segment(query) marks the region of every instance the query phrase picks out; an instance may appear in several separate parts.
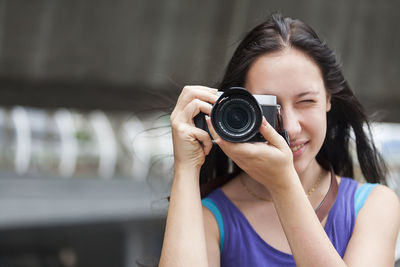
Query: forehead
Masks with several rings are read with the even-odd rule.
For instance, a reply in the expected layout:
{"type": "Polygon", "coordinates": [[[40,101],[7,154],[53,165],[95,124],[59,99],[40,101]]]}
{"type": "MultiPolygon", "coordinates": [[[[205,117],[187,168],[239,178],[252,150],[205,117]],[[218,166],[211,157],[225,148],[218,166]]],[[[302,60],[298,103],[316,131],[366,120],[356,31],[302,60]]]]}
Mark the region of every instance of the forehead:
{"type": "Polygon", "coordinates": [[[253,94],[274,94],[278,96],[283,95],[298,95],[306,91],[325,92],[324,83],[321,72],[317,64],[308,55],[297,49],[289,48],[278,52],[265,54],[259,57],[254,61],[249,70],[246,77],[245,87],[253,94]]]}

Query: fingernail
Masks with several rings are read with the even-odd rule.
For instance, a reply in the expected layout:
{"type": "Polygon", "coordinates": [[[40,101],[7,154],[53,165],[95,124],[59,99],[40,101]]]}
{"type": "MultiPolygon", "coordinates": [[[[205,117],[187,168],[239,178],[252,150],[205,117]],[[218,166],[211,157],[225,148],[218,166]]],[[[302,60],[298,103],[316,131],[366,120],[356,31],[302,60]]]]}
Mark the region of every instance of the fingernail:
{"type": "Polygon", "coordinates": [[[265,117],[263,117],[262,125],[263,124],[265,126],[267,126],[267,121],[265,117]]]}

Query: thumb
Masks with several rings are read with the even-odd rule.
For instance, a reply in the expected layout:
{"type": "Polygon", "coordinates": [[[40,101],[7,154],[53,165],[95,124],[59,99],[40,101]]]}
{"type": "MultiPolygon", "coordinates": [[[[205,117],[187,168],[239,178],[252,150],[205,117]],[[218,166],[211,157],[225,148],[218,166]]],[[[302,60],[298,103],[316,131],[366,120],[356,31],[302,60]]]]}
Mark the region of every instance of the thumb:
{"type": "Polygon", "coordinates": [[[287,144],[283,137],[269,124],[265,117],[263,117],[263,119],[262,124],[260,128],[260,132],[264,138],[268,141],[268,143],[280,149],[282,149],[287,148],[287,144]]]}

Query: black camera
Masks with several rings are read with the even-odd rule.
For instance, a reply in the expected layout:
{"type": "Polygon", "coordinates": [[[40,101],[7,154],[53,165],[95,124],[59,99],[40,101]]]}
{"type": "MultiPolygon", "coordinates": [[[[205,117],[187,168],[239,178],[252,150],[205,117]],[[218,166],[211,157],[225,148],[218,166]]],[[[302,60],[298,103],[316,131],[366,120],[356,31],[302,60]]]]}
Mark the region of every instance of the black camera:
{"type": "MultiPolygon", "coordinates": [[[[280,107],[277,103],[276,96],[272,95],[253,95],[245,89],[240,87],[232,87],[225,92],[217,91],[219,98],[213,106],[211,113],[211,121],[214,128],[220,137],[230,142],[266,142],[265,138],[260,134],[259,129],[262,123],[262,117],[265,116],[267,120],[285,139],[289,145],[289,138],[287,133],[283,126],[280,111],[280,107]]],[[[194,117],[195,126],[209,132],[205,119],[205,114],[201,113],[194,117]]]]}

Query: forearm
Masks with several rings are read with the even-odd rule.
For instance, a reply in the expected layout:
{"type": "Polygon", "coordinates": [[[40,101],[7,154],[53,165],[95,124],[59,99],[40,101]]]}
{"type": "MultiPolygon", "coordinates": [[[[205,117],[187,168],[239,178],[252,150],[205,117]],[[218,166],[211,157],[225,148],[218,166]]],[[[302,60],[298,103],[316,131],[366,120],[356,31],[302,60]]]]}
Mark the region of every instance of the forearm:
{"type": "Polygon", "coordinates": [[[303,189],[299,179],[293,179],[292,185],[283,191],[274,193],[273,198],[278,215],[290,246],[297,266],[346,266],[344,262],[330,241],[316,215],[303,189]]]}
{"type": "Polygon", "coordinates": [[[207,261],[206,244],[204,231],[202,210],[199,186],[199,170],[195,168],[180,169],[176,168],[173,183],[171,190],[169,207],[163,245],[160,262],[159,266],[207,266],[207,261]]]}

